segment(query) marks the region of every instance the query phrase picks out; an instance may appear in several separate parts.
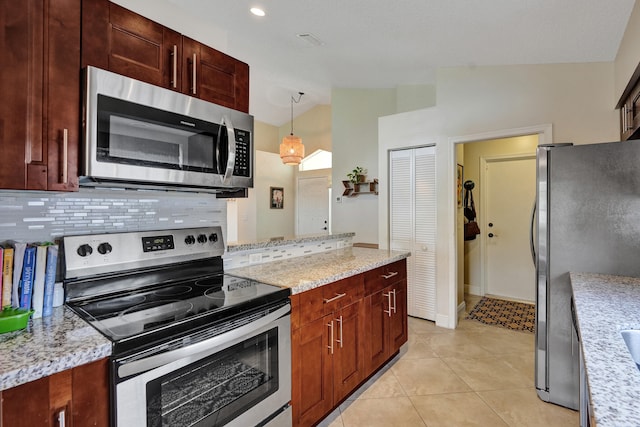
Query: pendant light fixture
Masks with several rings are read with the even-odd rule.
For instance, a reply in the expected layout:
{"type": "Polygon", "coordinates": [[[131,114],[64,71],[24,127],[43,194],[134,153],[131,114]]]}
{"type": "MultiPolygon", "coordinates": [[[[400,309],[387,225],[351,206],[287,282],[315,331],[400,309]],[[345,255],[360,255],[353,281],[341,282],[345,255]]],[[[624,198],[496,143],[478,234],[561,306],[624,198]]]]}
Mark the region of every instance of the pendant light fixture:
{"type": "Polygon", "coordinates": [[[280,146],[280,156],[284,164],[289,165],[299,165],[304,155],[304,146],[300,137],[294,135],[293,130],[293,103],[300,103],[301,97],[305,94],[302,92],[298,92],[299,96],[297,100],[291,95],[291,131],[290,135],[284,137],[280,146]]]}

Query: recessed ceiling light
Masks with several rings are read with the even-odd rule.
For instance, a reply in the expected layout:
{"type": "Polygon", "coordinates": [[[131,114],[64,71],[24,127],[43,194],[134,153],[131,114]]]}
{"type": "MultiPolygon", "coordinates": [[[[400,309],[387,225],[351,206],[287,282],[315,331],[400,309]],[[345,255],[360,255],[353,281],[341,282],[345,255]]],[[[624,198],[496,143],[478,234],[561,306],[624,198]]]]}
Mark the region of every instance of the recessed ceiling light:
{"type": "Polygon", "coordinates": [[[265,16],[265,14],[264,10],[261,9],[256,7],[254,7],[250,9],[250,12],[255,15],[260,17],[265,16]]]}

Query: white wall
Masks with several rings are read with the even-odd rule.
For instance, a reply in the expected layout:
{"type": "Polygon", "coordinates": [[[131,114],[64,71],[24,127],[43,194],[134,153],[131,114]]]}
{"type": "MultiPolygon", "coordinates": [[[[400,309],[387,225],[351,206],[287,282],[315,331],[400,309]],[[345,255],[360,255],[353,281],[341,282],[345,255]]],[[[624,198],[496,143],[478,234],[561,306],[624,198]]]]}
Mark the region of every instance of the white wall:
{"type": "Polygon", "coordinates": [[[442,69],[438,71],[437,105],[447,119],[447,134],[451,136],[483,133],[501,129],[517,128],[546,123],[553,124],[554,142],[573,142],[577,144],[593,143],[618,140],[618,114],[614,109],[613,63],[593,63],[589,64],[561,64],[491,67],[466,67],[442,69]]]}
{"type": "Polygon", "coordinates": [[[349,198],[343,198],[341,203],[337,203],[338,196],[342,194],[344,189],[341,181],[347,179],[346,174],[358,165],[368,170],[367,179],[378,178],[380,174],[378,163],[378,118],[396,112],[396,94],[394,89],[333,89],[332,94],[332,140],[333,149],[332,188],[333,196],[331,206],[334,232],[356,232],[353,242],[378,243],[377,227],[378,219],[378,197],[372,194],[364,194],[349,198]]]}
{"type": "Polygon", "coordinates": [[[638,65],[640,58],[640,2],[636,1],[616,57],[615,64],[615,87],[614,98],[617,104],[617,102],[638,65]]]}
{"type": "MultiPolygon", "coordinates": [[[[438,193],[437,324],[455,328],[457,274],[456,245],[455,155],[454,144],[461,141],[470,142],[469,135],[478,135],[476,140],[488,139],[482,135],[492,135],[500,131],[532,127],[549,123],[553,125],[553,142],[591,143],[616,140],[618,133],[618,116],[613,107],[613,63],[590,64],[554,64],[550,65],[458,68],[443,69],[438,72],[437,93],[437,107],[383,118],[379,120],[380,145],[378,149],[381,189],[386,192],[386,169],[387,150],[394,147],[413,146],[436,142],[438,193]]],[[[379,208],[379,239],[382,246],[388,243],[387,197],[381,196],[379,208]]]]}
{"type": "Polygon", "coordinates": [[[254,173],[254,188],[249,189],[248,198],[240,198],[230,202],[228,222],[229,228],[234,228],[229,236],[237,236],[237,242],[231,243],[242,243],[253,242],[279,236],[290,237],[294,235],[295,222],[294,217],[296,200],[295,193],[296,184],[295,177],[295,168],[283,164],[278,154],[256,150],[256,165],[254,173]],[[282,187],[284,191],[284,202],[283,209],[270,209],[270,187],[282,187]]]}

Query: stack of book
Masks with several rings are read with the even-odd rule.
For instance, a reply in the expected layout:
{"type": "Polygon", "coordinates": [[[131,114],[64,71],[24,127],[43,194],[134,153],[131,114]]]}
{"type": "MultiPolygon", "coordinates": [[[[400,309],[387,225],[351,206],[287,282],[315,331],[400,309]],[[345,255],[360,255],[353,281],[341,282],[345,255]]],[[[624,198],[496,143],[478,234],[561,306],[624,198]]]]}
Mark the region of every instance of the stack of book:
{"type": "Polygon", "coordinates": [[[28,244],[19,242],[8,242],[0,246],[0,263],[2,274],[0,278],[0,294],[2,307],[20,308],[34,311],[33,316],[35,318],[51,315],[53,306],[53,294],[56,276],[58,253],[58,246],[50,242],[28,244]]]}

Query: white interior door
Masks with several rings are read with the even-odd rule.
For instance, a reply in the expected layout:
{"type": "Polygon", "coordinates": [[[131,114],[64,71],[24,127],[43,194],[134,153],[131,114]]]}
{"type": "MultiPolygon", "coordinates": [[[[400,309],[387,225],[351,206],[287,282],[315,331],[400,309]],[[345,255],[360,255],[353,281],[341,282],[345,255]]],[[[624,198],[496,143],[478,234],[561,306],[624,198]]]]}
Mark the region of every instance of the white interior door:
{"type": "Polygon", "coordinates": [[[485,284],[486,293],[524,301],[535,302],[535,270],[530,249],[530,232],[532,207],[536,194],[536,157],[528,156],[526,157],[490,160],[486,162],[484,179],[486,195],[483,199],[486,205],[484,218],[477,218],[486,244],[486,280],[485,284]]]}
{"type": "Polygon", "coordinates": [[[435,147],[424,147],[420,148],[392,151],[390,155],[390,192],[389,196],[390,210],[390,249],[409,250],[412,254],[407,260],[408,287],[407,298],[409,315],[434,320],[436,316],[436,196],[435,173],[435,147]]]}
{"type": "Polygon", "coordinates": [[[297,201],[298,205],[297,214],[297,235],[328,233],[330,230],[329,206],[330,198],[329,193],[328,176],[319,177],[299,178],[298,182],[297,201]]]}

